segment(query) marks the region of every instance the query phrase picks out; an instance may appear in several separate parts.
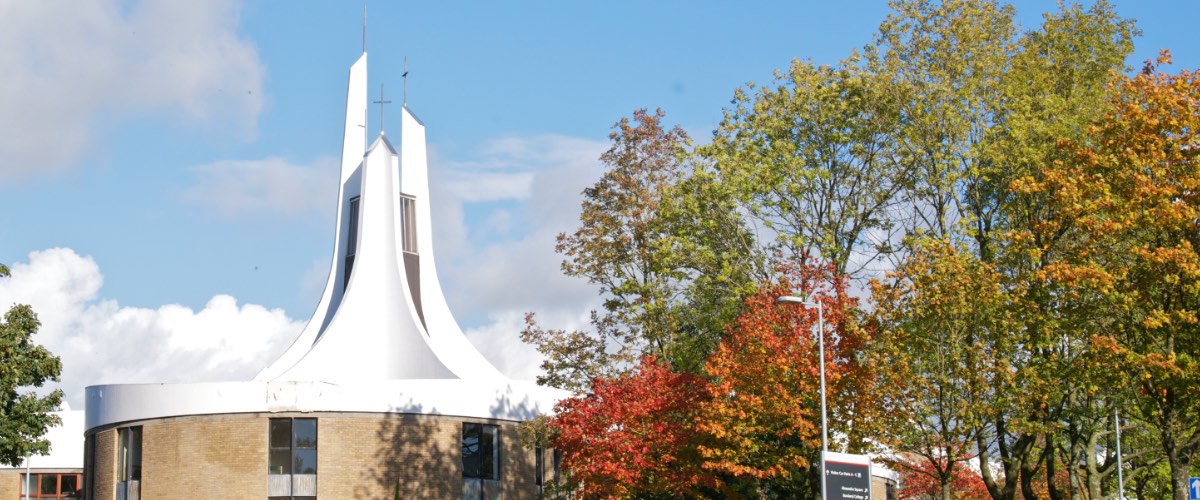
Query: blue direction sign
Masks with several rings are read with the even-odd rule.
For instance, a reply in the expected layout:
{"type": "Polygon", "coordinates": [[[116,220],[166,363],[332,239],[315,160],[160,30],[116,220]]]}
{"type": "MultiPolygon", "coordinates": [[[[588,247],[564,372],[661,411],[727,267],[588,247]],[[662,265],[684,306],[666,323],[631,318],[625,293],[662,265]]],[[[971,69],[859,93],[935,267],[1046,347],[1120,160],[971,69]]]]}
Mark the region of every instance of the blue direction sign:
{"type": "Polygon", "coordinates": [[[1189,480],[1189,496],[1190,500],[1200,500],[1200,477],[1191,477],[1189,480]]]}

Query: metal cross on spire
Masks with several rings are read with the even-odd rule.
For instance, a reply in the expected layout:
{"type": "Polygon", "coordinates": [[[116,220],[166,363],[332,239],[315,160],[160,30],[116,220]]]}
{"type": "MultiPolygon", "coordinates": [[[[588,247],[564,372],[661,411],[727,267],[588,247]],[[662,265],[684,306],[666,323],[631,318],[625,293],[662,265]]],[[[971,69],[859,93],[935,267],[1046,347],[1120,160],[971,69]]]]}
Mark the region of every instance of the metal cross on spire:
{"type": "Polygon", "coordinates": [[[384,84],[381,83],[380,98],[379,100],[373,101],[373,103],[380,104],[380,131],[382,135],[384,132],[384,105],[388,104],[393,102],[385,99],[384,94],[384,84]]]}
{"type": "Polygon", "coordinates": [[[402,106],[406,106],[407,100],[407,79],[408,75],[407,62],[407,56],[404,57],[403,70],[402,76],[403,82],[402,106]]]}

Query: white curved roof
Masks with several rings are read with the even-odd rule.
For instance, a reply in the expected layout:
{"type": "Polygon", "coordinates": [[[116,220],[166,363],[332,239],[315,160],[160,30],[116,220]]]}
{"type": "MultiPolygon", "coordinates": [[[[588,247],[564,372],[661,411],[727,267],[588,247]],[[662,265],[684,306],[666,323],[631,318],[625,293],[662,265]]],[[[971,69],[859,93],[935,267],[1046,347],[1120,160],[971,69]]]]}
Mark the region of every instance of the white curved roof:
{"type": "Polygon", "coordinates": [[[555,403],[565,395],[564,391],[539,386],[529,381],[498,380],[486,382],[457,379],[436,379],[432,380],[393,380],[339,384],[323,382],[260,381],[180,384],[126,384],[91,386],[86,389],[86,429],[112,424],[172,416],[281,412],[352,412],[397,413],[453,416],[522,421],[551,412],[555,403]]]}
{"type": "Polygon", "coordinates": [[[456,322],[444,298],[434,262],[424,125],[404,106],[401,110],[400,150],[381,133],[368,150],[365,145],[367,71],[365,52],[350,69],[333,258],[327,284],[315,313],[289,350],[249,382],[194,384],[135,384],[87,387],[87,429],[118,422],[179,415],[285,411],[357,411],[416,413],[524,420],[549,411],[566,392],[507,379],[472,346],[456,322]]]}

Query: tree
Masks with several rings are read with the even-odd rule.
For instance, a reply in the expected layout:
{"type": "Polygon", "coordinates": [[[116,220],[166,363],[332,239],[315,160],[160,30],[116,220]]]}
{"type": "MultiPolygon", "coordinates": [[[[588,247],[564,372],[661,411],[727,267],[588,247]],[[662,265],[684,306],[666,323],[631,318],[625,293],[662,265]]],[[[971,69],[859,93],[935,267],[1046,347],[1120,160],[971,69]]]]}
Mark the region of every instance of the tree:
{"type": "Polygon", "coordinates": [[[974,500],[987,497],[989,493],[979,473],[968,467],[950,468],[947,463],[931,462],[924,458],[914,459],[902,455],[895,460],[886,463],[899,471],[899,482],[902,486],[897,497],[902,500],[938,500],[942,499],[965,500],[974,500]],[[953,469],[953,474],[949,482],[940,479],[941,470],[953,469]]]}
{"type": "MultiPolygon", "coordinates": [[[[900,160],[912,173],[912,182],[901,195],[910,204],[908,251],[923,240],[912,235],[927,235],[974,254],[977,262],[995,268],[1011,315],[1006,334],[990,337],[1007,343],[981,347],[981,352],[1005,362],[1024,390],[1000,384],[975,393],[987,398],[977,404],[992,409],[988,419],[979,422],[977,450],[981,474],[993,498],[1007,499],[1021,493],[1032,499],[1034,477],[1046,477],[1049,497],[1061,498],[1064,493],[1048,480],[1058,475],[1053,469],[1039,476],[1039,467],[1056,468],[1055,454],[1061,452],[1082,461],[1091,451],[1085,449],[1111,409],[1102,399],[1088,396],[1073,374],[1081,365],[1082,345],[1096,326],[1093,296],[1076,299],[1045,283],[1068,257],[1060,249],[1071,241],[1069,232],[1052,231],[1045,201],[1013,188],[1014,180],[1039,176],[1042,168],[1062,155],[1056,144],[1061,139],[1080,139],[1091,122],[1102,115],[1109,82],[1132,48],[1133,24],[1116,16],[1109,4],[1100,1],[1090,8],[1064,4],[1058,12],[1046,15],[1042,28],[1018,35],[1012,6],[994,2],[911,0],[894,3],[895,13],[884,22],[870,60],[875,71],[891,75],[904,89],[897,146],[900,160]]],[[[1072,474],[1078,462],[1068,461],[1072,474]]]]}
{"type": "Polygon", "coordinates": [[[596,379],[591,386],[592,392],[560,401],[550,424],[554,432],[553,445],[563,452],[563,465],[579,494],[586,498],[676,498],[697,496],[698,492],[716,487],[716,476],[701,467],[697,447],[700,437],[691,429],[697,410],[707,397],[704,379],[694,374],[673,372],[670,367],[648,355],[634,371],[608,379],[596,379]]]}
{"type": "Polygon", "coordinates": [[[879,439],[906,455],[896,463],[918,474],[929,487],[921,490],[926,495],[938,494],[944,500],[962,497],[966,492],[958,491],[958,480],[978,453],[975,449],[987,422],[994,417],[996,393],[1010,394],[1013,383],[1005,353],[1012,350],[1004,312],[1007,305],[1001,275],[993,268],[945,241],[932,240],[914,249],[904,265],[891,274],[889,282],[873,281],[871,293],[876,305],[872,320],[877,331],[867,356],[871,365],[889,367],[877,373],[875,392],[882,394],[879,413],[889,431],[879,439]]]}
{"type": "MultiPolygon", "coordinates": [[[[1121,83],[1109,113],[1090,133],[1086,140],[1068,145],[1073,155],[1047,171],[1044,182],[1027,182],[1025,189],[1050,194],[1063,219],[1078,227],[1077,264],[1056,277],[1071,286],[1102,293],[1112,306],[1107,311],[1113,319],[1109,328],[1090,339],[1102,360],[1121,369],[1110,381],[1134,381],[1128,389],[1137,394],[1135,414],[1153,428],[1170,469],[1174,498],[1186,498],[1191,457],[1200,449],[1200,322],[1200,160],[1200,138],[1200,73],[1184,71],[1175,76],[1156,72],[1156,64],[1148,63],[1142,73],[1121,83]]],[[[1159,65],[1171,62],[1166,51],[1158,59],[1159,65]]]]}
{"type": "Polygon", "coordinates": [[[529,316],[521,339],[536,346],[546,359],[539,382],[582,392],[595,377],[607,377],[633,366],[642,355],[652,355],[677,367],[698,371],[720,335],[721,329],[734,315],[746,290],[752,289],[759,260],[750,236],[727,194],[700,169],[689,164],[688,137],[679,127],[667,129],[662,125],[663,111],[651,114],[642,108],[613,126],[612,145],[599,159],[609,168],[594,185],[584,190],[579,229],[558,235],[556,250],[564,256],[563,273],[585,278],[600,288],[605,310],[592,314],[593,332],[544,329],[529,316]]]}
{"type": "Polygon", "coordinates": [[[774,243],[786,259],[831,261],[837,273],[859,277],[880,255],[890,253],[892,223],[887,214],[896,202],[895,194],[907,183],[907,171],[896,161],[893,143],[900,117],[897,104],[901,96],[891,80],[864,68],[857,53],[835,66],[819,66],[796,60],[785,74],[776,73],[775,85],[736,90],[732,109],[727,110],[710,146],[701,149],[701,154],[712,160],[716,178],[745,206],[750,216],[776,234],[774,243]]]}
{"type": "Polygon", "coordinates": [[[760,291],[746,299],[745,310],[708,360],[705,373],[712,378],[708,399],[704,401],[697,417],[696,430],[708,437],[699,449],[707,468],[757,490],[756,494],[780,498],[811,497],[817,490],[819,475],[813,467],[820,455],[820,412],[818,343],[813,331],[817,318],[817,309],[776,303],[776,297],[801,293],[824,305],[826,370],[832,428],[829,434],[839,441],[830,447],[860,452],[864,444],[857,423],[867,418],[871,404],[869,392],[859,390],[869,373],[855,353],[864,340],[855,316],[856,300],[846,294],[845,278],[834,275],[831,266],[818,267],[810,264],[791,268],[778,283],[760,286],[760,291]]]}
{"type": "MultiPolygon", "coordinates": [[[[61,423],[60,417],[49,413],[61,406],[62,392],[58,388],[41,397],[31,389],[41,388],[47,381],[58,381],[61,370],[61,361],[43,347],[32,342],[32,338],[40,325],[36,315],[28,305],[17,304],[9,309],[0,323],[0,367],[4,367],[0,372],[0,463],[19,467],[23,458],[35,454],[47,454],[51,444],[43,437],[50,427],[61,423]]],[[[10,276],[8,267],[0,264],[0,277],[10,276]]]]}

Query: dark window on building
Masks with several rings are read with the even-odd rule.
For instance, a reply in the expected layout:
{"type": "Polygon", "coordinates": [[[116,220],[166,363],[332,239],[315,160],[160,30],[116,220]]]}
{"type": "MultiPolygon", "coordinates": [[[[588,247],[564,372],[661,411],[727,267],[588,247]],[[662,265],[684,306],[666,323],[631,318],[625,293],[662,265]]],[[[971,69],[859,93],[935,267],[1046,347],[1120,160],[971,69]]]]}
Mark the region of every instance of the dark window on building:
{"type": "Polygon", "coordinates": [[[545,470],[544,463],[544,449],[538,445],[535,449],[535,485],[539,487],[543,486],[544,482],[544,474],[545,470]]]}
{"type": "Polygon", "coordinates": [[[136,500],[140,499],[142,464],[142,426],[119,428],[118,492],[118,498],[129,500],[136,500]]]}
{"type": "Polygon", "coordinates": [[[85,436],[83,471],[87,472],[79,483],[81,487],[81,493],[80,497],[89,500],[94,499],[94,492],[92,486],[95,473],[95,434],[85,436]]]}
{"type": "Polygon", "coordinates": [[[39,499],[77,499],[82,498],[82,492],[79,487],[81,483],[81,475],[69,473],[36,473],[29,475],[27,484],[25,474],[21,474],[21,490],[25,492],[20,498],[39,499]]]}
{"type": "Polygon", "coordinates": [[[562,452],[558,449],[553,449],[553,475],[555,484],[557,485],[560,477],[560,468],[562,460],[562,452]]]}
{"type": "Polygon", "coordinates": [[[463,423],[461,444],[463,471],[463,499],[500,500],[499,464],[499,428],[494,425],[471,423],[463,423]]]}
{"type": "Polygon", "coordinates": [[[401,236],[402,248],[403,252],[417,253],[416,215],[415,198],[408,195],[401,194],[399,199],[400,203],[401,236]]]}
{"type": "Polygon", "coordinates": [[[358,234],[360,197],[357,196],[350,199],[349,210],[349,223],[344,272],[344,278],[343,289],[347,286],[350,279],[356,253],[358,234]]]}
{"type": "Polygon", "coordinates": [[[462,446],[463,472],[464,477],[495,480],[499,480],[499,464],[498,427],[493,425],[470,423],[463,423],[462,446]]]}
{"type": "Polygon", "coordinates": [[[317,450],[317,418],[274,418],[269,420],[268,439],[268,494],[270,500],[310,500],[316,498],[317,450]]]}

